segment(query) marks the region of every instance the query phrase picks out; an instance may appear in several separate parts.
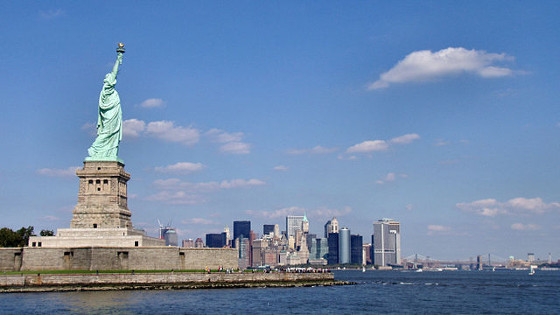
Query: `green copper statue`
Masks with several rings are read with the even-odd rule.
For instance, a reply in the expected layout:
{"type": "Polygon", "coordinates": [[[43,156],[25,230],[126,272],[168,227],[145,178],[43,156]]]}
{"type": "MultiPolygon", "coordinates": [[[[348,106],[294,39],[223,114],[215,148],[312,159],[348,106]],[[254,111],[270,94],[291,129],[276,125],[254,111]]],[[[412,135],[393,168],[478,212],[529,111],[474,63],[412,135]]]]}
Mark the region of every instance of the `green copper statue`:
{"type": "Polygon", "coordinates": [[[108,73],[105,77],[99,99],[97,130],[97,136],[94,142],[88,150],[89,156],[84,159],[87,161],[118,161],[122,162],[118,157],[118,152],[119,144],[122,138],[122,113],[119,95],[115,89],[117,75],[119,66],[122,62],[124,51],[124,45],[119,42],[117,50],[117,59],[113,67],[112,72],[108,73]]]}

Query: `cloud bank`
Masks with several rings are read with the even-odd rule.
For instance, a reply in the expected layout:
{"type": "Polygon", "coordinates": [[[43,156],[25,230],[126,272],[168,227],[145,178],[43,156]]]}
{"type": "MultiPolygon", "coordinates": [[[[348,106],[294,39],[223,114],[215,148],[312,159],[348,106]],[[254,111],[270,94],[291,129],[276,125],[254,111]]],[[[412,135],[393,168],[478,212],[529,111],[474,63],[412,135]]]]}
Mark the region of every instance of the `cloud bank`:
{"type": "Polygon", "coordinates": [[[535,214],[542,214],[548,211],[556,209],[556,210],[560,209],[560,203],[558,202],[545,203],[540,197],[529,199],[520,197],[511,199],[505,202],[500,202],[495,199],[486,199],[475,201],[468,203],[457,203],[456,207],[463,211],[477,214],[482,216],[493,217],[500,215],[512,215],[535,214]]]}
{"type": "Polygon", "coordinates": [[[509,68],[495,65],[500,62],[512,61],[514,58],[505,54],[488,53],[483,50],[470,50],[460,47],[450,47],[436,52],[425,50],[412,52],[388,71],[380,75],[379,79],[368,86],[368,90],[374,90],[386,88],[395,83],[418,82],[429,81],[449,76],[455,76],[468,73],[484,78],[494,78],[498,77],[511,76],[514,72],[509,68]]]}

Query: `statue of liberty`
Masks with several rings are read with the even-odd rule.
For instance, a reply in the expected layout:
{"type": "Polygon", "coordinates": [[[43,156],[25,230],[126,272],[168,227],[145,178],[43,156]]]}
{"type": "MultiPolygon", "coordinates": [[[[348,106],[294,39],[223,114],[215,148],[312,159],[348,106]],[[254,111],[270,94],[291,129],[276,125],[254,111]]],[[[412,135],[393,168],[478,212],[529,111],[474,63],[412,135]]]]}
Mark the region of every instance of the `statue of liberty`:
{"type": "Polygon", "coordinates": [[[99,101],[97,131],[97,136],[94,142],[88,150],[89,156],[84,159],[87,161],[123,161],[118,158],[118,152],[119,144],[122,138],[122,113],[119,95],[115,89],[117,75],[119,66],[122,62],[124,51],[124,45],[119,42],[117,50],[117,59],[111,72],[106,75],[103,83],[103,87],[100,93],[99,101]]]}

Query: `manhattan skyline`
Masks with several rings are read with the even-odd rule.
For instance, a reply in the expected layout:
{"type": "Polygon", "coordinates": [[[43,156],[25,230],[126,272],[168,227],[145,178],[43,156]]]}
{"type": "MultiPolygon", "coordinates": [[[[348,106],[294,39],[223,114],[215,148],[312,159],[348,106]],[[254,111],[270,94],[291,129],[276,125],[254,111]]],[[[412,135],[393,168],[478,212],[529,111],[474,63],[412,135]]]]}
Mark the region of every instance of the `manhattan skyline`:
{"type": "Polygon", "coordinates": [[[402,257],[418,253],[441,259],[465,259],[480,254],[523,257],[530,251],[539,257],[560,256],[556,240],[560,235],[560,171],[556,164],[560,154],[559,79],[557,2],[545,1],[534,4],[517,1],[358,3],[331,1],[318,3],[274,2],[139,3],[123,1],[102,9],[97,2],[63,2],[2,3],[0,13],[3,39],[0,57],[2,108],[5,117],[0,128],[0,210],[3,227],[35,226],[36,230],[68,227],[77,198],[78,182],[75,174],[95,137],[97,102],[105,73],[114,61],[116,44],[123,41],[127,50],[119,74],[117,87],[123,107],[124,135],[119,154],[132,176],[128,188],[132,222],[155,237],[158,221],[172,221],[181,239],[201,237],[207,233],[220,232],[236,220],[250,220],[256,233],[266,224],[281,224],[287,215],[308,215],[311,233],[321,235],[325,222],[336,215],[340,224],[368,240],[376,220],[389,217],[402,222],[402,257]]]}

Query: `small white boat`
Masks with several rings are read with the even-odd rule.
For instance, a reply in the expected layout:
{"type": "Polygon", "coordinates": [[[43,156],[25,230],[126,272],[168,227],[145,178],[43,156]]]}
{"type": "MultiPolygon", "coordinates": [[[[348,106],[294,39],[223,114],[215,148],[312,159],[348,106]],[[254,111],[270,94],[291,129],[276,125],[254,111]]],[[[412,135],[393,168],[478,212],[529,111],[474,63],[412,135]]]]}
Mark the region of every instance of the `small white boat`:
{"type": "Polygon", "coordinates": [[[362,268],[362,272],[366,272],[366,269],[364,265],[362,268]]]}
{"type": "Polygon", "coordinates": [[[530,274],[531,276],[535,274],[535,267],[537,266],[531,265],[530,268],[529,276],[530,274]]]}
{"type": "Polygon", "coordinates": [[[414,272],[423,272],[423,269],[418,269],[414,272]]]}

